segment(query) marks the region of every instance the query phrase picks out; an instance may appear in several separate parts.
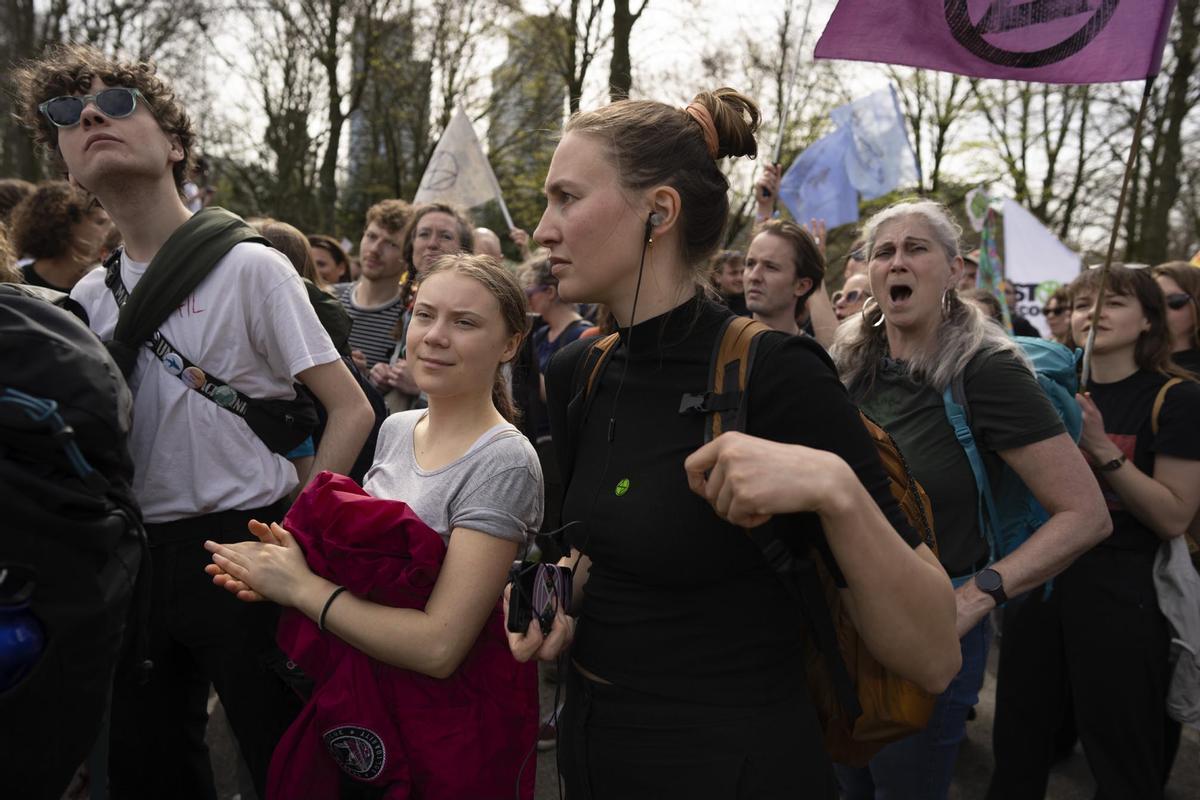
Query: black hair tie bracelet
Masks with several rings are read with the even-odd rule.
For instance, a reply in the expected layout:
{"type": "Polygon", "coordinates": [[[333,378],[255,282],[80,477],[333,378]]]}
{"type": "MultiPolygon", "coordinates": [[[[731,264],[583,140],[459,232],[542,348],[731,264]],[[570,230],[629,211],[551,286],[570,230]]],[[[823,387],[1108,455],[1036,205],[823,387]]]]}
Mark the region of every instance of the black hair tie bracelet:
{"type": "Polygon", "coordinates": [[[323,608],[319,616],[318,623],[319,632],[326,632],[325,623],[326,617],[329,610],[334,601],[342,592],[346,591],[346,587],[339,586],[332,591],[323,608]]]}

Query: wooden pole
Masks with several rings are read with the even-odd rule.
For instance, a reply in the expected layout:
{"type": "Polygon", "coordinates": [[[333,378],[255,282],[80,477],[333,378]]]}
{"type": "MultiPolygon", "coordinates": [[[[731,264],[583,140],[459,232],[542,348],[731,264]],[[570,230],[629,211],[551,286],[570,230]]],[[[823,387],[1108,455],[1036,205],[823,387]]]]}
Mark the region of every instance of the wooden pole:
{"type": "Polygon", "coordinates": [[[1124,173],[1116,212],[1105,260],[1103,264],[1089,331],[1084,350],[1080,391],[1086,391],[1091,369],[1091,359],[1095,340],[1096,328],[1104,301],[1107,277],[1112,263],[1134,165],[1140,149],[1142,127],[1146,111],[1152,92],[1155,76],[1146,78],[1142,99],[1135,121],[1133,139],[1124,173]]]}
{"type": "MultiPolygon", "coordinates": [[[[784,106],[780,111],[780,122],[771,164],[779,165],[786,130],[786,126],[790,112],[795,84],[797,80],[801,57],[800,51],[807,36],[813,0],[809,0],[806,6],[804,19],[799,38],[795,47],[794,61],[790,72],[784,106]]],[[[777,208],[778,200],[778,191],[772,201],[772,213],[777,208]]],[[[790,6],[789,16],[794,18],[794,6],[790,6]]]]}

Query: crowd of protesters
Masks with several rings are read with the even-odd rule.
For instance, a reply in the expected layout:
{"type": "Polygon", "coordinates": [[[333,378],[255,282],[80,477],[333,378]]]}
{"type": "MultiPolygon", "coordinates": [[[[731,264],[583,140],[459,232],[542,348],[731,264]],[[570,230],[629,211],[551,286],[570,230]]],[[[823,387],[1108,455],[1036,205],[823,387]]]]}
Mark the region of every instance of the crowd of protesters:
{"type": "MultiPolygon", "coordinates": [[[[840,267],[827,265],[824,223],[788,221],[774,212],[780,167],[768,164],[756,186],[757,218],[745,252],[719,249],[729,210],[723,159],[757,156],[758,105],[729,88],[698,94],[685,108],[632,99],[571,116],[545,176],[546,211],[534,231],[492,232],[452,205],[385,199],[367,210],[353,254],[334,236],[259,217],[190,293],[131,360],[133,485],[149,543],[148,681],[116,674],[102,746],[108,770],[81,767],[78,778],[106,774],[108,797],[216,797],[205,734],[211,690],[220,698],[258,797],[532,797],[535,750],[552,748],[569,798],[946,798],[994,641],[1001,641],[990,798],[1043,798],[1063,726],[1079,738],[1102,798],[1161,798],[1181,730],[1167,714],[1173,632],[1154,592],[1159,547],[1200,528],[1200,267],[1113,265],[1100,303],[1099,269],[1086,271],[1043,303],[1050,343],[1068,357],[1095,329],[1089,380],[1069,402],[1081,425],[1077,437],[1046,393],[1019,337],[1039,334],[1015,309],[1015,295],[979,287],[978,265],[949,209],[928,200],[901,201],[867,219],[840,267]],[[807,683],[809,610],[779,580],[759,539],[827,568],[863,644],[882,666],[937,697],[927,726],[855,766],[831,763],[807,683]],[[706,442],[704,415],[683,413],[680,395],[704,391],[725,326],[740,316],[760,322],[744,393],[743,426],[706,442]],[[316,404],[322,425],[279,448],[217,398],[222,386],[237,397],[316,404]],[[1008,474],[1025,486],[1044,514],[1019,546],[998,555],[985,505],[1008,474]],[[929,502],[936,549],[903,512],[859,411],[888,433],[929,502]],[[553,665],[566,702],[538,714],[535,660],[553,665]],[[526,593],[521,570],[552,563],[544,608],[526,593]],[[971,450],[947,413],[952,397],[967,413],[971,450]],[[536,605],[527,626],[513,624],[517,605],[536,605]]],[[[66,295],[101,341],[117,340],[138,286],[216,214],[212,192],[195,187],[196,133],[179,97],[153,68],[68,45],[17,71],[23,120],[70,180],[0,182],[0,280],[66,295]]]]}

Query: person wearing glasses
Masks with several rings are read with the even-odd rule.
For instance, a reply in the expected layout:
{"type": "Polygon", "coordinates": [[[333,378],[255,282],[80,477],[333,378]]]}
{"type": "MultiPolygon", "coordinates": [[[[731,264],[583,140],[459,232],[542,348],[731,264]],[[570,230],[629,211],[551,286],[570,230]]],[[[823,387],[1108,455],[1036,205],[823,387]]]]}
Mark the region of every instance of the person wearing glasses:
{"type": "Polygon", "coordinates": [[[401,312],[390,333],[390,355],[370,368],[370,380],[384,393],[390,412],[405,410],[423,402],[407,362],[406,351],[407,327],[411,320],[411,305],[417,283],[442,255],[474,252],[474,231],[472,223],[465,214],[445,203],[426,203],[413,208],[397,241],[403,272],[399,285],[398,306],[401,312]]]}
{"type": "MultiPolygon", "coordinates": [[[[1094,339],[1089,382],[1076,397],[1084,416],[1079,446],[1102,490],[1113,534],[1084,553],[1057,577],[1050,592],[1037,588],[1007,608],[997,686],[994,736],[995,769],[987,796],[991,800],[1018,800],[1044,797],[1051,766],[1055,731],[1069,708],[1095,781],[1097,798],[1161,798],[1180,729],[1166,717],[1171,631],[1160,607],[1153,575],[1160,544],[1184,534],[1200,506],[1200,415],[1200,386],[1171,361],[1171,336],[1164,296],[1149,271],[1113,263],[1108,274],[1094,339]]],[[[1074,341],[1088,340],[1101,283],[1100,269],[1085,270],[1069,286],[1074,341]]]]}
{"type": "Polygon", "coordinates": [[[1042,310],[1053,340],[1070,348],[1076,347],[1071,333],[1070,318],[1070,307],[1068,291],[1065,286],[1059,288],[1047,301],[1042,310]]]}
{"type": "MultiPolygon", "coordinates": [[[[114,797],[215,798],[214,780],[204,739],[209,685],[215,685],[261,797],[272,751],[300,703],[273,665],[283,661],[273,641],[279,608],[271,604],[243,604],[208,585],[203,575],[205,539],[229,543],[252,539],[246,527],[251,518],[279,518],[298,477],[292,464],[269,448],[241,418],[194,389],[148,348],[141,348],[130,378],[134,416],[129,446],[135,467],[134,492],[141,508],[152,553],[148,658],[155,664],[147,682],[118,676],[111,705],[110,780],[114,797]]],[[[116,270],[133,293],[163,244],[193,217],[181,199],[193,152],[195,130],[177,95],[149,63],[120,62],[86,46],[59,45],[15,71],[22,120],[73,181],[96,197],[115,222],[124,243],[116,270]]],[[[296,379],[308,386],[328,411],[328,423],[313,469],[348,471],[373,425],[373,411],[319,322],[297,272],[283,255],[257,242],[241,242],[228,251],[159,331],[196,365],[231,380],[235,389],[255,398],[292,398],[296,379]]],[[[120,310],[102,269],[86,274],[71,290],[100,339],[112,339],[120,310]]]]}
{"type": "Polygon", "coordinates": [[[847,255],[843,271],[843,276],[847,279],[852,276],[858,274],[866,274],[867,270],[866,259],[865,241],[861,239],[856,239],[851,246],[850,250],[847,255]]]}
{"type": "Polygon", "coordinates": [[[855,314],[860,313],[870,293],[869,279],[865,273],[855,273],[846,278],[841,291],[834,294],[832,298],[835,314],[840,323],[855,314]]]}
{"type": "Polygon", "coordinates": [[[1178,365],[1196,375],[1200,375],[1200,310],[1198,306],[1200,294],[1200,269],[1186,262],[1178,261],[1165,263],[1155,267],[1152,273],[1164,293],[1167,310],[1167,322],[1171,337],[1172,360],[1178,365]]]}

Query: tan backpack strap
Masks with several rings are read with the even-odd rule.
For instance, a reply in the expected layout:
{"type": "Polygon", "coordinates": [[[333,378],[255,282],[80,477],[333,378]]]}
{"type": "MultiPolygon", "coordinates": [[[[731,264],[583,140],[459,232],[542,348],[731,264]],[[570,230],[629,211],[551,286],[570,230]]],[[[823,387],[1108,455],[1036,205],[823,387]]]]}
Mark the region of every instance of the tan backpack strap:
{"type": "Polygon", "coordinates": [[[590,397],[594,382],[598,377],[604,364],[612,349],[619,340],[619,334],[615,332],[600,339],[589,348],[589,356],[595,352],[596,357],[588,377],[584,397],[590,397]]]}
{"type": "MultiPolygon", "coordinates": [[[[747,317],[735,317],[729,321],[717,349],[710,371],[710,391],[717,397],[731,391],[744,393],[747,385],[753,356],[752,346],[758,335],[771,329],[764,324],[747,317]]],[[[709,415],[708,429],[710,434],[708,439],[715,438],[725,430],[736,430],[744,416],[743,404],[739,402],[738,407],[709,415]]]]}
{"type": "Polygon", "coordinates": [[[1183,378],[1173,377],[1166,382],[1160,389],[1156,396],[1152,409],[1151,420],[1152,434],[1157,435],[1159,427],[1159,416],[1168,391],[1175,385],[1183,382],[1183,378]]]}

